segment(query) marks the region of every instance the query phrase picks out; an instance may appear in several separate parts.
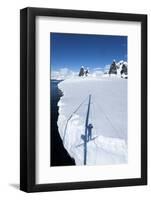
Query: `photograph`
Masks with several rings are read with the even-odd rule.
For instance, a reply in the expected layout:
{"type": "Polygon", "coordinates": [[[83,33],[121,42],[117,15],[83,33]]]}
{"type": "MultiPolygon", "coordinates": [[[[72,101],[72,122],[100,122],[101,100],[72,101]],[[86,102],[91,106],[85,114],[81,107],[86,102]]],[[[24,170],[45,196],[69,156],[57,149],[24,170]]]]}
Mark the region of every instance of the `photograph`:
{"type": "Polygon", "coordinates": [[[20,190],[27,192],[37,192],[71,190],[132,186],[143,185],[147,185],[147,15],[143,14],[78,10],[28,7],[21,10],[20,15],[21,22],[20,35],[20,106],[21,110],[20,115],[20,190]]]}
{"type": "Polygon", "coordinates": [[[90,166],[101,165],[106,165],[127,164],[128,160],[128,94],[128,35],[103,35],[91,34],[50,32],[50,117],[50,167],[63,166],[79,166],[86,165],[90,166]]]}

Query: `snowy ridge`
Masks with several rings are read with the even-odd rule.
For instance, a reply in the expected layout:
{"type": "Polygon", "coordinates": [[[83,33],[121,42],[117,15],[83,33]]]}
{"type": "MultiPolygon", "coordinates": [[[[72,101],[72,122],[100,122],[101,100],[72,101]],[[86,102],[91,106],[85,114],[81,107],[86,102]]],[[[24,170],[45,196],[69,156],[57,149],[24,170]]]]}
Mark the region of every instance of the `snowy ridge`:
{"type": "Polygon", "coordinates": [[[127,106],[127,100],[126,96],[127,86],[127,80],[118,78],[117,77],[95,78],[90,77],[84,78],[77,78],[67,79],[59,83],[59,89],[62,89],[63,95],[58,103],[59,108],[58,127],[60,135],[63,141],[63,143],[70,156],[74,158],[77,165],[83,165],[84,146],[83,145],[84,142],[81,135],[84,135],[85,129],[85,118],[87,107],[87,97],[91,92],[92,98],[92,102],[90,116],[89,120],[93,125],[92,135],[92,139],[87,144],[87,165],[115,164],[122,164],[127,162],[127,106]],[[77,108],[81,104],[78,110],[77,108]]]}

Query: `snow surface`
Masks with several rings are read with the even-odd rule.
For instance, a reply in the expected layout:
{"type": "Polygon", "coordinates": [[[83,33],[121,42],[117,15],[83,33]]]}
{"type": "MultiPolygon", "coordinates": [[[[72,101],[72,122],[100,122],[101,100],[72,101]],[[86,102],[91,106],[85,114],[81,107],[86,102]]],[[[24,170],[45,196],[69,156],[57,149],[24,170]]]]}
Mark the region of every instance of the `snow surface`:
{"type": "Polygon", "coordinates": [[[87,165],[115,164],[122,164],[127,163],[127,80],[116,77],[94,77],[76,77],[65,80],[59,83],[58,87],[63,93],[63,95],[58,103],[59,108],[58,127],[60,135],[63,141],[64,146],[67,150],[71,157],[75,158],[76,165],[83,165],[84,159],[84,142],[81,135],[84,135],[85,129],[85,124],[86,116],[88,105],[88,98],[91,93],[91,99],[89,121],[93,125],[92,134],[92,138],[87,144],[87,165]]]}

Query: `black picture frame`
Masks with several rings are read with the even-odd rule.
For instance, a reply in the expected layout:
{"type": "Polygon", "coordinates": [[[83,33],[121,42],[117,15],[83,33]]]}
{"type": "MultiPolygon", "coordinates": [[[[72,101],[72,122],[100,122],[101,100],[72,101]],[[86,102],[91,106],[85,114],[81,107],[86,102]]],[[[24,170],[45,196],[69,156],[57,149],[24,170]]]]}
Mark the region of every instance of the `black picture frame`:
{"type": "Polygon", "coordinates": [[[87,189],[94,188],[117,187],[125,186],[142,185],[147,185],[147,15],[139,14],[130,14],[120,13],[102,12],[69,10],[59,9],[37,8],[28,7],[21,10],[20,13],[20,190],[27,192],[36,192],[53,191],[64,190],[87,189]],[[80,182],[60,183],[40,184],[36,184],[36,167],[35,156],[36,152],[35,143],[36,132],[35,125],[35,104],[36,100],[35,89],[36,86],[35,81],[36,78],[35,73],[36,69],[35,60],[36,55],[35,54],[35,20],[37,16],[47,16],[75,18],[92,19],[115,20],[119,21],[141,22],[141,90],[141,178],[110,180],[90,181],[80,182]]]}

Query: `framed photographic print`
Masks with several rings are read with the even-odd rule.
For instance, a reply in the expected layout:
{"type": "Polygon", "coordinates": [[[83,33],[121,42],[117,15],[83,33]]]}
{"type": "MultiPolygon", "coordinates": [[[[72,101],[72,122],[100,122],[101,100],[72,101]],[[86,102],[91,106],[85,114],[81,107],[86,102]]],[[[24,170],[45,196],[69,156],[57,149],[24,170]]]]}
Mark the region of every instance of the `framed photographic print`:
{"type": "Polygon", "coordinates": [[[139,185],[147,185],[147,16],[142,14],[133,14],[85,11],[39,8],[26,8],[21,10],[20,15],[20,128],[20,189],[27,192],[33,192],[63,190],[96,188],[139,185]]]}

